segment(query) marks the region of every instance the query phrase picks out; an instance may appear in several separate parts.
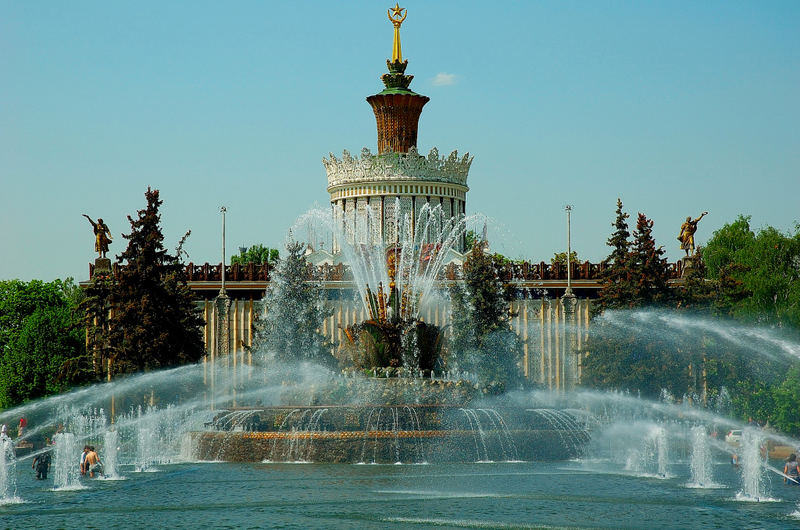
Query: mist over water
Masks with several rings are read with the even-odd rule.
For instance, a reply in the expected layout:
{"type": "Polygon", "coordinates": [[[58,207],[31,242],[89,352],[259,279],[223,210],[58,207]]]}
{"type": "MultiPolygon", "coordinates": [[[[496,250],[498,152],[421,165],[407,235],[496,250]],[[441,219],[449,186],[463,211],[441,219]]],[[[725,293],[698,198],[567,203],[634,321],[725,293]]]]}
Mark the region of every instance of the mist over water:
{"type": "Polygon", "coordinates": [[[718,349],[735,348],[742,348],[765,359],[781,361],[792,360],[800,360],[800,339],[789,332],[778,328],[746,325],[726,319],[709,317],[686,312],[661,309],[639,309],[635,310],[606,310],[597,320],[599,324],[605,324],[601,333],[612,333],[615,327],[620,333],[635,332],[644,337],[652,337],[677,343],[698,338],[705,335],[718,340],[718,349]]]}

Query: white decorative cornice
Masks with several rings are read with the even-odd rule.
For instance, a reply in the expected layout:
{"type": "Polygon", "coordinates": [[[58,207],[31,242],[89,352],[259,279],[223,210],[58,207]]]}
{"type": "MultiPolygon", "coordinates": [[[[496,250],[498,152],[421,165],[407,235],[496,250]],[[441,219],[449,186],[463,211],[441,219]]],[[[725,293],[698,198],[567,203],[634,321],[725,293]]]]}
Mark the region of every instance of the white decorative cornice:
{"type": "Polygon", "coordinates": [[[326,169],[329,189],[335,187],[354,183],[421,180],[455,184],[466,186],[469,169],[473,159],[468,153],[459,158],[456,150],[446,157],[440,157],[437,147],[432,149],[427,157],[419,154],[414,146],[406,153],[394,153],[372,154],[368,148],[362,149],[360,158],[351,156],[345,149],[341,160],[331,153],[329,158],[322,159],[326,169]]]}

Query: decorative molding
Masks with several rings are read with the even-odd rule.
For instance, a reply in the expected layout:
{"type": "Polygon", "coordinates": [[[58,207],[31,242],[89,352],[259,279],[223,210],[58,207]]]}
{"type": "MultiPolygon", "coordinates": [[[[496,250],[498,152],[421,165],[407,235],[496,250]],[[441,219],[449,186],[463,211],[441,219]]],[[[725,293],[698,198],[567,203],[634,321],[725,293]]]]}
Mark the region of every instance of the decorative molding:
{"type": "Polygon", "coordinates": [[[359,183],[371,183],[393,181],[409,181],[420,180],[456,184],[466,187],[467,177],[473,158],[468,152],[460,158],[457,151],[453,151],[448,157],[439,156],[438,149],[434,147],[426,157],[418,153],[415,147],[411,147],[407,153],[390,153],[374,154],[367,148],[362,149],[360,158],[353,156],[345,149],[340,160],[331,152],[328,158],[323,158],[328,180],[328,189],[344,185],[359,183]]]}

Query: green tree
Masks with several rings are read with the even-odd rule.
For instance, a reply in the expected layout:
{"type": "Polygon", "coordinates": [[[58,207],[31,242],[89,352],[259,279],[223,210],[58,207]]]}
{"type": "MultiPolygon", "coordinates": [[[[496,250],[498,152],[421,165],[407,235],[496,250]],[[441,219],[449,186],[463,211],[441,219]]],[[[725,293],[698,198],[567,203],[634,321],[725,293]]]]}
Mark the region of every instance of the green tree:
{"type": "Polygon", "coordinates": [[[0,281],[0,352],[4,351],[6,346],[20,331],[24,323],[25,318],[32,314],[38,307],[56,306],[63,303],[63,289],[60,281],[46,283],[39,280],[34,280],[28,283],[16,280],[0,281]]]}
{"type": "Polygon", "coordinates": [[[270,265],[275,265],[279,259],[279,253],[278,249],[270,248],[260,244],[257,244],[250,247],[246,250],[238,255],[231,256],[231,265],[245,265],[251,263],[258,265],[266,263],[270,265]]]}
{"type": "Polygon", "coordinates": [[[771,410],[770,419],[770,423],[779,430],[792,436],[800,436],[800,364],[795,364],[795,366],[788,371],[786,377],[780,384],[776,385],[772,388],[772,401],[775,407],[771,410]]]}
{"type": "Polygon", "coordinates": [[[597,307],[599,311],[608,308],[627,308],[666,303],[671,299],[671,292],[668,285],[669,275],[668,267],[663,248],[657,247],[652,234],[653,221],[649,220],[644,214],[639,213],[636,228],[633,233],[633,241],[629,240],[630,235],[627,222],[628,214],[624,212],[622,202],[618,198],[614,230],[607,243],[612,249],[612,253],[603,261],[606,267],[602,277],[603,285],[600,291],[597,307]]]}
{"type": "Polygon", "coordinates": [[[521,368],[522,348],[520,338],[510,329],[509,292],[497,278],[497,263],[493,257],[484,253],[482,245],[474,245],[464,266],[464,286],[455,284],[450,288],[452,320],[452,331],[450,359],[460,368],[476,373],[485,392],[492,393],[501,393],[519,385],[522,381],[521,368]]]}
{"type": "Polygon", "coordinates": [[[629,216],[623,209],[623,202],[618,197],[615,222],[611,225],[615,228],[607,243],[612,249],[611,253],[603,262],[605,268],[602,276],[603,286],[600,291],[596,307],[597,312],[609,308],[627,307],[631,305],[634,297],[631,280],[630,259],[630,234],[627,220],[629,216]]]}
{"type": "MultiPolygon", "coordinates": [[[[658,397],[663,388],[676,395],[682,395],[696,386],[692,380],[703,354],[685,342],[654,334],[644,333],[637,329],[626,329],[606,320],[596,318],[592,325],[593,331],[585,346],[586,354],[583,363],[582,384],[602,388],[635,391],[650,397],[658,397]]],[[[613,250],[605,262],[604,283],[598,302],[599,310],[663,306],[673,297],[668,284],[669,274],[663,248],[657,247],[652,234],[653,222],[640,212],[631,242],[627,222],[628,214],[624,212],[622,202],[618,198],[614,231],[608,241],[613,250]]]]}
{"type": "Polygon", "coordinates": [[[766,227],[755,233],[750,229],[750,218],[741,216],[736,221],[716,231],[705,249],[705,254],[709,277],[719,281],[721,304],[734,316],[769,325],[800,329],[800,226],[795,228],[794,233],[784,233],[772,227],[766,227]]]}
{"type": "Polygon", "coordinates": [[[633,241],[628,265],[631,270],[630,276],[633,283],[633,298],[632,303],[636,305],[648,305],[664,304],[670,300],[672,295],[668,284],[669,277],[668,264],[662,247],[657,247],[652,234],[653,221],[648,219],[644,214],[638,213],[637,226],[633,234],[633,241]]]}
{"type": "MultiPolygon", "coordinates": [[[[551,265],[560,265],[562,268],[567,266],[567,252],[557,252],[559,253],[554,253],[554,257],[550,261],[551,265]]],[[[570,251],[570,262],[573,264],[580,262],[576,251],[570,251]]]]}
{"type": "Polygon", "coordinates": [[[0,407],[7,407],[63,390],[90,380],[89,363],[84,346],[84,333],[74,310],[81,295],[70,277],[66,280],[47,283],[36,280],[27,283],[16,280],[0,282],[0,361],[0,407]]]}
{"type": "Polygon", "coordinates": [[[474,230],[467,230],[465,234],[465,246],[467,251],[471,250],[475,244],[475,243],[479,241],[478,237],[474,230]]]}
{"type": "Polygon", "coordinates": [[[145,209],[139,210],[136,218],[128,217],[131,227],[131,234],[123,235],[128,241],[127,249],[117,258],[120,266],[112,287],[111,302],[113,307],[108,340],[114,359],[114,373],[126,373],[175,366],[198,361],[205,353],[201,332],[203,322],[191,292],[186,283],[184,268],[180,261],[164,249],[159,210],[161,203],[158,190],[148,189],[145,195],[148,204],[145,209]]]}
{"type": "Polygon", "coordinates": [[[18,336],[8,345],[0,371],[0,379],[4,384],[0,386],[0,406],[7,407],[28,400],[63,391],[76,384],[82,383],[91,379],[91,366],[85,351],[82,329],[75,327],[76,321],[72,308],[66,306],[37,308],[26,320],[18,336]]]}
{"type": "Polygon", "coordinates": [[[704,250],[704,258],[710,278],[718,279],[723,268],[733,262],[738,261],[738,257],[741,252],[752,246],[755,239],[755,234],[750,228],[750,217],[741,215],[732,223],[727,223],[713,234],[712,238],[704,250]]]}
{"type": "Polygon", "coordinates": [[[273,274],[265,298],[265,313],[256,326],[255,349],[282,361],[309,361],[331,366],[335,360],[331,353],[331,348],[321,331],[324,321],[331,313],[323,298],[323,292],[319,285],[311,281],[310,266],[305,258],[305,245],[298,242],[289,242],[286,248],[287,252],[286,257],[280,260],[273,274]]]}

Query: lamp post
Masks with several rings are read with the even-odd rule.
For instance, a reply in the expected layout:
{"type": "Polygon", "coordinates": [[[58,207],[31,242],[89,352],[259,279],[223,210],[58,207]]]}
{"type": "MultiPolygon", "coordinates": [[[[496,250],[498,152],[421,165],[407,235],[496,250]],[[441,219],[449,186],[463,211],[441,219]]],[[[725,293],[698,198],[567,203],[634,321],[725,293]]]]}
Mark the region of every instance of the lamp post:
{"type": "Polygon", "coordinates": [[[225,206],[221,206],[219,211],[222,215],[222,261],[220,270],[221,278],[221,285],[219,293],[215,301],[217,311],[216,320],[216,356],[222,356],[228,354],[230,350],[229,312],[231,301],[226,292],[225,261],[226,257],[225,246],[225,218],[227,210],[225,206]]]}
{"type": "Polygon", "coordinates": [[[224,205],[220,207],[220,211],[222,215],[222,252],[221,275],[221,282],[220,295],[222,296],[226,294],[225,287],[225,278],[226,248],[225,239],[226,233],[225,218],[227,210],[224,205]]]}
{"type": "Polygon", "coordinates": [[[567,263],[567,287],[565,292],[565,296],[574,296],[572,292],[571,283],[571,212],[573,207],[568,204],[564,207],[567,214],[567,257],[566,261],[567,263]]]}
{"type": "Polygon", "coordinates": [[[565,367],[565,377],[564,384],[565,388],[573,387],[577,384],[579,377],[579,355],[570,355],[577,352],[576,343],[576,313],[577,299],[575,295],[572,291],[571,282],[571,212],[573,207],[568,204],[564,207],[567,215],[567,287],[562,298],[565,320],[564,332],[565,336],[566,354],[564,359],[565,367]]]}
{"type": "Polygon", "coordinates": [[[225,246],[225,218],[227,210],[226,206],[221,206],[219,210],[222,215],[222,261],[220,269],[221,279],[221,286],[218,294],[214,301],[215,311],[215,319],[213,348],[209,345],[211,364],[211,404],[212,410],[215,406],[215,378],[217,369],[216,362],[220,357],[226,357],[231,352],[230,339],[230,315],[231,300],[227,294],[226,290],[225,263],[226,257],[225,246]]]}

